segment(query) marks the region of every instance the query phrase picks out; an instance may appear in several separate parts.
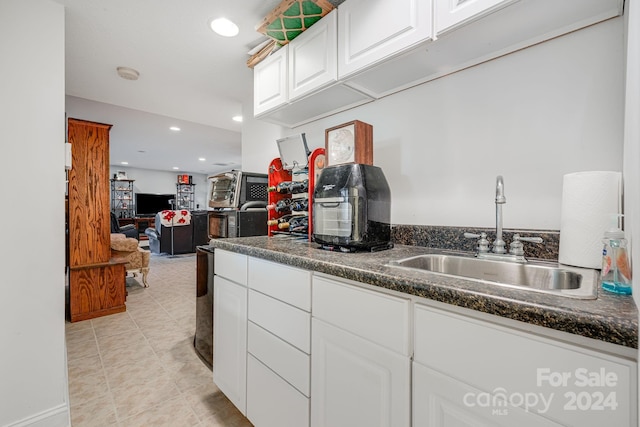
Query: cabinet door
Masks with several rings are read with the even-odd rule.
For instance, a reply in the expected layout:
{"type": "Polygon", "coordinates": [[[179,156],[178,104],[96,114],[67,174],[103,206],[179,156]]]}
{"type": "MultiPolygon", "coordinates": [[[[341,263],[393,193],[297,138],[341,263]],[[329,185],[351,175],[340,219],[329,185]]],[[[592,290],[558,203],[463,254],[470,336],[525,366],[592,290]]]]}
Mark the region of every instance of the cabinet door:
{"type": "Polygon", "coordinates": [[[287,103],[288,98],[287,89],[287,68],[288,46],[285,46],[262,61],[254,67],[254,115],[256,116],[283,105],[287,103]]]}
{"type": "Polygon", "coordinates": [[[431,13],[431,2],[422,0],[379,0],[375,1],[359,0],[350,0],[339,5],[338,24],[338,75],[340,79],[351,75],[368,66],[399,53],[421,42],[429,40],[432,34],[431,13]]]}
{"type": "Polygon", "coordinates": [[[498,6],[503,6],[515,0],[434,0],[435,20],[436,35],[447,29],[470,19],[481,15],[498,6]]]}
{"type": "Polygon", "coordinates": [[[333,10],[295,39],[289,44],[288,63],[289,101],[292,101],[320,88],[337,81],[337,10],[333,10]]]}
{"type": "Polygon", "coordinates": [[[533,412],[529,412],[519,408],[506,408],[500,405],[493,406],[489,400],[483,398],[488,393],[482,393],[471,387],[419,364],[413,363],[413,425],[417,427],[556,427],[562,426],[533,412]]]}
{"type": "Polygon", "coordinates": [[[246,368],[247,336],[247,289],[219,276],[214,276],[214,344],[213,367],[213,380],[220,389],[244,415],[246,411],[246,368]]]}
{"type": "Polygon", "coordinates": [[[410,359],[317,319],[313,319],[312,355],[311,425],[315,427],[408,427],[410,423],[410,359]]]}
{"type": "MultiPolygon", "coordinates": [[[[603,353],[572,345],[439,309],[416,304],[414,312],[415,328],[414,361],[480,390],[492,401],[504,395],[510,399],[502,407],[509,412],[501,417],[509,420],[514,412],[526,409],[567,426],[581,427],[610,425],[625,426],[637,424],[637,367],[635,362],[603,353]]],[[[464,391],[455,397],[459,401],[465,398],[464,391]]],[[[510,425],[521,425],[515,421],[510,425]]]]}

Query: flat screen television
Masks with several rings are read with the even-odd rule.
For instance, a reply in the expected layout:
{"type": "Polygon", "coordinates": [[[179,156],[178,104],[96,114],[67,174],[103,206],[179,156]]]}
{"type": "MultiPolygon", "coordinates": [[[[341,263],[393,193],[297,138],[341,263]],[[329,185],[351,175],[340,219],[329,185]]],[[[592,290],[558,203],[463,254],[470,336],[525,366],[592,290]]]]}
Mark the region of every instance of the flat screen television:
{"type": "Polygon", "coordinates": [[[135,212],[137,217],[154,217],[159,212],[163,210],[171,209],[173,205],[168,201],[175,199],[175,194],[164,194],[142,193],[135,193],[135,212]]]}

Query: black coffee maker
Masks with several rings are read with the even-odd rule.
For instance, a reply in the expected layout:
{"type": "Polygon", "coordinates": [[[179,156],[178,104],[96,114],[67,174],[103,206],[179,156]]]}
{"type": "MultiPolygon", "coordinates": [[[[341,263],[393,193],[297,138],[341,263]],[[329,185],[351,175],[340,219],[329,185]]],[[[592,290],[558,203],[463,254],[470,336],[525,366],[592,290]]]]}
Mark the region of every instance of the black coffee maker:
{"type": "Polygon", "coordinates": [[[325,167],[316,182],[313,197],[313,240],[327,249],[336,249],[344,251],[366,250],[372,251],[392,248],[390,241],[391,230],[390,223],[390,190],[382,170],[378,167],[370,165],[350,163],[325,167]]]}

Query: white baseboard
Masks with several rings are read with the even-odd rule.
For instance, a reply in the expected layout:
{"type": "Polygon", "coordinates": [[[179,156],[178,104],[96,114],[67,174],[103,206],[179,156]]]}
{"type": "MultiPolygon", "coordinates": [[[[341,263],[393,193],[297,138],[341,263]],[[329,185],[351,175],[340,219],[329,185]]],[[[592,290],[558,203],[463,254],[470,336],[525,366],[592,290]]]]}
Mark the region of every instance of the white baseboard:
{"type": "Polygon", "coordinates": [[[37,414],[28,417],[13,423],[5,426],[6,427],[70,427],[70,410],[68,404],[63,404],[49,409],[37,414]]]}

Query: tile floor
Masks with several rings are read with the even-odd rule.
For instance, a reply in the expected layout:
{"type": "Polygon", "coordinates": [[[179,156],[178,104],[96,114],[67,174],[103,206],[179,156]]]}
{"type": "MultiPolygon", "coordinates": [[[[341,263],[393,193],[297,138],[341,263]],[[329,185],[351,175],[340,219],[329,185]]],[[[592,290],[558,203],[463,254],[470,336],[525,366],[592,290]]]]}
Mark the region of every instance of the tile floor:
{"type": "Polygon", "coordinates": [[[195,326],[195,295],[196,259],[194,254],[174,257],[152,255],[148,280],[150,288],[142,288],[140,277],[127,279],[127,312],[79,322],[66,324],[71,417],[73,427],[112,426],[124,427],[145,426],[159,427],[220,426],[242,427],[251,425],[212,382],[212,373],[195,353],[192,343],[195,326]]]}

